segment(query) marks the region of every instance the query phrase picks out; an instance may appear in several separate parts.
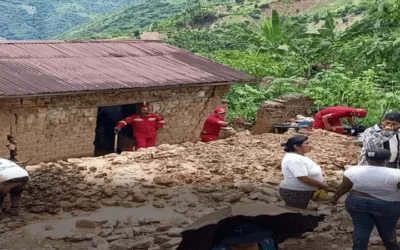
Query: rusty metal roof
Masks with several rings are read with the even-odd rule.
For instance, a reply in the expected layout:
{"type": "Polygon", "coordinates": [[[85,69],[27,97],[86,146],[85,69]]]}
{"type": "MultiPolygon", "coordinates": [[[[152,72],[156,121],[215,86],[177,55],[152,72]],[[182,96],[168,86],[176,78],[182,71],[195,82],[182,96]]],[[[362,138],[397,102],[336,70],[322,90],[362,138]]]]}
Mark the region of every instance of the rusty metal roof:
{"type": "Polygon", "coordinates": [[[0,41],[0,96],[19,96],[43,94],[72,93],[76,92],[108,90],[146,88],[155,87],[168,87],[188,85],[201,85],[227,83],[248,82],[256,80],[246,74],[183,50],[158,41],[134,40],[90,40],[86,41],[0,41]]]}

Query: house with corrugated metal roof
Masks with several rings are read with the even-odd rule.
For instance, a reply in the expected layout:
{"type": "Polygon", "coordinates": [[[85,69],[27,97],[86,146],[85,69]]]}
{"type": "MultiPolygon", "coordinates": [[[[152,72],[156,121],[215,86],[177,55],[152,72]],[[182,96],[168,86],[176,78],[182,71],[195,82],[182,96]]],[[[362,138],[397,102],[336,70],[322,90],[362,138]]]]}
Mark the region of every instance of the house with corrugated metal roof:
{"type": "MultiPolygon", "coordinates": [[[[9,157],[10,153],[18,155],[17,160],[24,161],[33,157],[32,162],[47,161],[72,157],[91,156],[97,151],[97,155],[109,152],[113,147],[113,128],[119,120],[136,112],[137,105],[146,102],[154,112],[166,118],[166,125],[158,132],[157,144],[166,143],[181,143],[187,141],[197,141],[204,121],[216,106],[225,105],[223,99],[231,84],[255,82],[253,78],[243,73],[159,41],[131,40],[92,40],[90,41],[0,41],[0,122],[0,157],[9,157]]],[[[119,148],[121,150],[133,144],[131,128],[127,126],[121,133],[119,148]]]]}

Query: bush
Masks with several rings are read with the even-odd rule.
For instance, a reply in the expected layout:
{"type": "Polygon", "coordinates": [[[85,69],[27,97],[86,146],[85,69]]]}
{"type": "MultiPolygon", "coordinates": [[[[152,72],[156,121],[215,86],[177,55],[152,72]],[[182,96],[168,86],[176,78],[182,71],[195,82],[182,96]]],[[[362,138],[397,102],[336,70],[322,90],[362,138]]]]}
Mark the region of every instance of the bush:
{"type": "Polygon", "coordinates": [[[314,24],[315,22],[317,24],[320,20],[320,18],[318,14],[315,14],[313,17],[314,24]]]}
{"type": "Polygon", "coordinates": [[[317,74],[315,78],[311,79],[303,92],[305,94],[313,99],[315,104],[322,107],[331,106],[337,104],[354,107],[368,109],[368,116],[364,119],[362,121],[364,125],[370,126],[378,122],[389,102],[389,108],[398,109],[400,106],[400,98],[396,94],[377,91],[377,87],[374,77],[377,73],[372,70],[364,71],[361,76],[355,76],[353,72],[349,71],[342,65],[336,65],[331,68],[323,72],[317,74]]]}
{"type": "Polygon", "coordinates": [[[140,31],[139,30],[135,30],[132,34],[132,37],[136,38],[140,38],[140,31]]]}
{"type": "Polygon", "coordinates": [[[236,4],[244,4],[245,0],[235,0],[236,4]]]}
{"type": "Polygon", "coordinates": [[[267,9],[271,6],[267,3],[263,4],[259,7],[262,9],[267,9]]]}

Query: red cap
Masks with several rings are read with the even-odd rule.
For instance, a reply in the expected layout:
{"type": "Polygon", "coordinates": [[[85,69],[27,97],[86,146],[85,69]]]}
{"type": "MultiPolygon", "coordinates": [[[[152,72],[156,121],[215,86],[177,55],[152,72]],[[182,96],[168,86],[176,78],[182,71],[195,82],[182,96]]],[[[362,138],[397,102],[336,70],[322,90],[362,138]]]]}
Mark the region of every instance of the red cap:
{"type": "Polygon", "coordinates": [[[141,105],[139,108],[140,110],[147,109],[149,110],[151,108],[147,105],[141,105]]]}
{"type": "Polygon", "coordinates": [[[357,117],[362,117],[360,118],[366,117],[367,113],[367,111],[363,109],[358,109],[355,113],[357,117]]]}
{"type": "Polygon", "coordinates": [[[222,114],[226,113],[227,109],[226,111],[226,108],[220,107],[216,108],[215,108],[214,112],[217,113],[222,114]]]}

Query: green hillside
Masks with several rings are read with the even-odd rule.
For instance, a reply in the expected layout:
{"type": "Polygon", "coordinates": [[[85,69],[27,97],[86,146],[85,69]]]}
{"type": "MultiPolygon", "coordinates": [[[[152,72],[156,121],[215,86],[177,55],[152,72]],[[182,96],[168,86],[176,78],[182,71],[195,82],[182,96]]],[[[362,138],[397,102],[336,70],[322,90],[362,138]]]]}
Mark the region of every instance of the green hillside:
{"type": "Polygon", "coordinates": [[[134,3],[136,0],[0,0],[0,38],[11,40],[48,39],[69,29],[79,24],[89,21],[98,16],[116,10],[120,8],[134,3]]]}
{"type": "MultiPolygon", "coordinates": [[[[265,101],[288,93],[302,93],[312,98],[317,106],[345,105],[368,109],[368,117],[362,121],[365,125],[375,124],[386,110],[393,109],[400,110],[400,11],[397,0],[372,1],[368,0],[284,0],[272,2],[265,0],[204,1],[198,0],[180,11],[168,13],[169,17],[162,19],[154,6],[149,9],[140,8],[140,15],[128,15],[126,9],[112,14],[85,25],[65,35],[72,38],[101,37],[131,37],[141,32],[152,31],[166,36],[165,41],[172,45],[180,47],[255,76],[261,80],[261,85],[233,85],[226,97],[229,101],[229,119],[236,114],[253,121],[258,106],[265,101]]],[[[177,6],[182,3],[173,1],[168,3],[177,6]]]]}
{"type": "MultiPolygon", "coordinates": [[[[201,28],[210,26],[215,27],[239,23],[262,23],[262,20],[271,16],[272,9],[283,10],[283,14],[288,15],[301,14],[306,11],[310,15],[337,8],[345,4],[356,3],[360,0],[304,0],[300,1],[290,0],[277,1],[269,0],[166,0],[156,0],[146,1],[142,0],[131,6],[120,9],[112,13],[97,18],[87,23],[75,27],[62,34],[57,36],[57,38],[68,39],[87,39],[110,38],[116,37],[121,38],[129,38],[136,35],[137,37],[139,31],[144,32],[148,30],[159,30],[172,27],[171,22],[182,21],[192,11],[189,7],[198,3],[211,14],[205,24],[207,24],[201,28]],[[158,27],[161,23],[162,27],[158,27]]],[[[179,27],[179,24],[177,28],[184,28],[184,26],[179,27]]]]}
{"type": "Polygon", "coordinates": [[[158,20],[162,20],[182,11],[189,6],[193,4],[195,0],[143,0],[133,5],[119,10],[112,13],[98,18],[88,23],[80,25],[58,36],[58,38],[69,39],[93,39],[119,37],[131,37],[135,32],[148,26],[153,22],[158,20]]]}

